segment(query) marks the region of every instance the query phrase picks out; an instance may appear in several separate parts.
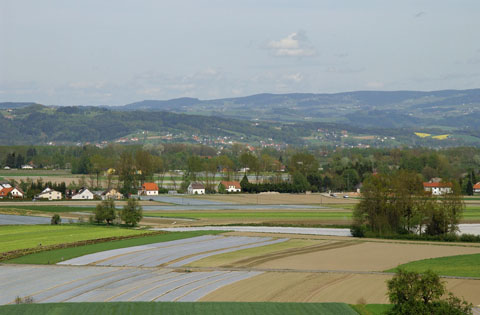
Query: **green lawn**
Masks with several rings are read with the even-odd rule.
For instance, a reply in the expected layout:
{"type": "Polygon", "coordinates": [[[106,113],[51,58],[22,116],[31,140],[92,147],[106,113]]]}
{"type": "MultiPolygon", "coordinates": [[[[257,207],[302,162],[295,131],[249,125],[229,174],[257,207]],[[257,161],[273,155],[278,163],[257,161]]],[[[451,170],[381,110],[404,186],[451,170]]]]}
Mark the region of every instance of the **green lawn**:
{"type": "Polygon", "coordinates": [[[352,306],[356,312],[357,311],[360,315],[379,315],[386,314],[392,307],[392,305],[386,304],[369,304],[365,305],[352,305],[352,306]]]}
{"type": "Polygon", "coordinates": [[[103,251],[122,248],[169,241],[194,237],[204,235],[213,235],[223,233],[219,231],[196,231],[192,232],[175,232],[129,239],[114,241],[82,246],[46,251],[23,256],[6,261],[6,263],[27,264],[54,264],[64,260],[66,260],[85,255],[103,251]]]}
{"type": "Polygon", "coordinates": [[[424,272],[428,270],[432,270],[440,275],[447,276],[477,277],[480,277],[480,254],[471,254],[467,255],[463,255],[435,258],[415,261],[401,265],[393,269],[387,270],[387,272],[395,272],[399,267],[409,271],[424,272]]]}
{"type": "Polygon", "coordinates": [[[352,213],[348,211],[294,211],[296,210],[282,212],[270,211],[265,211],[247,210],[243,211],[231,210],[205,211],[198,210],[194,211],[178,211],[144,212],[144,216],[149,217],[164,217],[179,218],[202,219],[294,219],[298,220],[305,219],[333,219],[331,220],[340,219],[351,219],[352,213]]]}
{"type": "Polygon", "coordinates": [[[315,315],[322,314],[327,315],[350,314],[354,315],[357,314],[349,305],[342,303],[270,303],[264,302],[250,303],[228,302],[184,302],[180,303],[172,302],[159,302],[155,303],[149,302],[110,302],[106,303],[68,303],[34,304],[10,305],[0,306],[0,313],[4,315],[33,314],[67,314],[71,315],[102,314],[102,315],[113,314],[117,315],[124,314],[163,314],[174,315],[179,314],[184,315],[189,314],[204,315],[218,315],[222,314],[235,315],[315,315]]]}
{"type": "Polygon", "coordinates": [[[480,206],[472,205],[468,205],[467,204],[466,209],[463,214],[463,219],[468,220],[480,220],[480,206]]]}
{"type": "Polygon", "coordinates": [[[60,212],[90,212],[95,210],[95,207],[92,206],[88,207],[83,207],[63,205],[31,205],[33,206],[22,205],[4,206],[0,204],[0,211],[13,212],[37,211],[40,212],[49,212],[53,213],[60,212]]]}
{"type": "Polygon", "coordinates": [[[4,226],[0,227],[0,253],[20,249],[32,248],[37,247],[40,243],[42,246],[67,243],[79,241],[118,236],[126,236],[147,233],[149,231],[115,227],[98,226],[84,225],[13,225],[11,226],[4,226]]]}

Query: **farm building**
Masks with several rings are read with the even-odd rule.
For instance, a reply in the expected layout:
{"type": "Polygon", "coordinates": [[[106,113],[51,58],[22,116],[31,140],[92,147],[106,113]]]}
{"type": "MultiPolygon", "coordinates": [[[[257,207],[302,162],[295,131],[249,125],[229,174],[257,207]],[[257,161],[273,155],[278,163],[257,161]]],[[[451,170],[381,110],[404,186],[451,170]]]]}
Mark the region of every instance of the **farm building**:
{"type": "Polygon", "coordinates": [[[225,187],[225,191],[228,192],[241,192],[241,186],[239,182],[237,181],[221,181],[219,185],[219,186],[222,185],[225,187]]]}
{"type": "Polygon", "coordinates": [[[191,182],[187,189],[187,193],[190,194],[205,194],[205,187],[203,184],[194,182],[192,184],[191,182]]]}
{"type": "Polygon", "coordinates": [[[138,195],[153,196],[159,195],[158,194],[159,188],[157,184],[153,183],[144,183],[138,191],[138,195]]]}
{"type": "Polygon", "coordinates": [[[431,182],[424,182],[423,185],[425,191],[427,192],[431,192],[432,195],[442,195],[450,193],[452,193],[452,185],[451,183],[431,182]]]}
{"type": "Polygon", "coordinates": [[[115,189],[111,188],[113,189],[108,189],[103,192],[102,191],[101,198],[103,200],[119,200],[123,199],[123,195],[115,189]]]}
{"type": "Polygon", "coordinates": [[[92,200],[94,199],[94,195],[89,189],[84,187],[85,188],[80,189],[77,193],[73,195],[71,199],[74,200],[92,200]]]}
{"type": "Polygon", "coordinates": [[[35,199],[43,199],[54,200],[58,200],[62,199],[62,193],[54,190],[48,187],[45,189],[39,194],[35,196],[35,199]]]}

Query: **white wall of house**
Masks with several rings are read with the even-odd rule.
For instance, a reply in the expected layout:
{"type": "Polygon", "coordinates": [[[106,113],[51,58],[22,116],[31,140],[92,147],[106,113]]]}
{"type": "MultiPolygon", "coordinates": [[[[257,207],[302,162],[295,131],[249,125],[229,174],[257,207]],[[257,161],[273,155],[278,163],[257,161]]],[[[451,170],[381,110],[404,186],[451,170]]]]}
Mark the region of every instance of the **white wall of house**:
{"type": "Polygon", "coordinates": [[[18,190],[18,189],[15,188],[10,192],[13,197],[16,198],[22,198],[24,197],[23,193],[18,190]]]}
{"type": "Polygon", "coordinates": [[[62,193],[57,191],[52,190],[50,191],[49,191],[42,193],[37,196],[37,198],[43,199],[54,200],[58,200],[62,199],[62,193]]]}
{"type": "Polygon", "coordinates": [[[94,199],[94,195],[90,190],[86,189],[80,193],[73,196],[72,195],[72,200],[92,200],[94,199]]]}

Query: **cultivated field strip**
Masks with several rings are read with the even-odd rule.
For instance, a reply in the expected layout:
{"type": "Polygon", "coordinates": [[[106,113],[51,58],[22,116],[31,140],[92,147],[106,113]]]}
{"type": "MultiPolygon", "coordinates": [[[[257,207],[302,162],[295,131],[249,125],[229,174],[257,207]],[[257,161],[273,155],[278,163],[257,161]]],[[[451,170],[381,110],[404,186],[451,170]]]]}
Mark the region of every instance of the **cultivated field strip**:
{"type": "Polygon", "coordinates": [[[211,256],[249,248],[270,245],[289,240],[285,238],[279,239],[275,239],[268,237],[244,237],[230,236],[232,237],[207,235],[187,239],[172,241],[112,250],[83,256],[59,263],[62,265],[87,265],[129,267],[155,267],[164,266],[179,267],[200,259],[211,256]]]}
{"type": "Polygon", "coordinates": [[[42,217],[26,216],[16,215],[12,215],[0,214],[0,225],[22,225],[43,224],[49,224],[50,222],[50,218],[42,217]]]}
{"type": "Polygon", "coordinates": [[[130,301],[195,301],[223,286],[261,274],[261,272],[245,271],[178,272],[162,269],[146,269],[107,267],[45,266],[19,266],[1,265],[0,270],[0,304],[9,304],[14,302],[15,297],[31,296],[36,303],[77,302],[130,301]]]}

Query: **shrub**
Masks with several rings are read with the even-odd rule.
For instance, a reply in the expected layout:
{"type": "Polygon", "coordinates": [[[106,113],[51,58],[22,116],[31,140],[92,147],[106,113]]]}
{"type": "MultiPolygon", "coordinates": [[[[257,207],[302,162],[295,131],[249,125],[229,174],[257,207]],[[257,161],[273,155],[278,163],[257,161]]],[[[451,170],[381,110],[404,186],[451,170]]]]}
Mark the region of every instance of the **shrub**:
{"type": "Polygon", "coordinates": [[[59,215],[58,214],[54,214],[51,219],[51,225],[57,225],[61,223],[61,219],[59,215]]]}
{"type": "Polygon", "coordinates": [[[135,226],[143,217],[143,210],[138,201],[138,200],[133,199],[129,199],[126,204],[123,208],[120,215],[121,219],[128,225],[135,226]]]}
{"type": "Polygon", "coordinates": [[[352,236],[357,237],[365,237],[366,227],[363,225],[352,225],[350,229],[352,236]]]}

